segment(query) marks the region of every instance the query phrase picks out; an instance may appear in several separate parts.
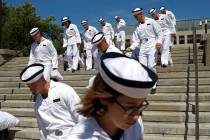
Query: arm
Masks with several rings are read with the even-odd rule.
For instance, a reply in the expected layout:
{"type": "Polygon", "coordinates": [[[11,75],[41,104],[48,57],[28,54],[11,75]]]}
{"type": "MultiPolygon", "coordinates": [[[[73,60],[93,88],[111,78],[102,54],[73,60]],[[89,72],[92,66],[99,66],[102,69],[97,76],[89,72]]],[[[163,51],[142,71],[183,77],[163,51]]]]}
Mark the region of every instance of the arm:
{"type": "Polygon", "coordinates": [[[114,30],[111,24],[109,24],[109,26],[111,34],[112,39],[114,39],[114,30]]]}
{"type": "Polygon", "coordinates": [[[73,27],[75,31],[76,40],[77,44],[81,44],[81,39],[79,31],[76,25],[73,26],[73,27]]]}
{"type": "Polygon", "coordinates": [[[33,53],[33,49],[32,51],[33,47],[33,45],[32,43],[31,47],[29,59],[28,65],[30,65],[36,62],[34,61],[36,60],[34,54],[33,53]]]}
{"type": "Polygon", "coordinates": [[[161,46],[162,42],[163,34],[161,30],[161,26],[154,20],[152,22],[153,29],[156,35],[157,41],[156,46],[155,46],[158,50],[161,46]]]}
{"type": "Polygon", "coordinates": [[[138,34],[138,28],[135,28],[137,29],[133,32],[131,42],[131,46],[129,47],[132,51],[133,50],[139,45],[140,45],[140,40],[138,34]]]}
{"type": "Polygon", "coordinates": [[[68,44],[67,37],[64,32],[63,39],[63,48],[67,47],[68,44]]]}
{"type": "Polygon", "coordinates": [[[57,52],[52,42],[50,40],[48,44],[49,51],[52,57],[52,69],[57,69],[58,67],[58,57],[57,52]]]}

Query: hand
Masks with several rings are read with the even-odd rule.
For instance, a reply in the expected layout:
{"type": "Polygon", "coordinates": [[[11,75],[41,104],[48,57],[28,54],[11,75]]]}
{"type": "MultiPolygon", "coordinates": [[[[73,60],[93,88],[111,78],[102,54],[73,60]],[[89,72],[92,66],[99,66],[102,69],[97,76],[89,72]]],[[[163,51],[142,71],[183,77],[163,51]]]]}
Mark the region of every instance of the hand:
{"type": "Polygon", "coordinates": [[[130,48],[126,48],[126,50],[124,51],[129,52],[133,50],[130,48]]]}
{"type": "Polygon", "coordinates": [[[161,44],[160,43],[156,43],[155,47],[156,49],[160,49],[161,48],[161,44]]]}
{"type": "Polygon", "coordinates": [[[80,43],[77,43],[77,47],[80,48],[80,43]]]}
{"type": "Polygon", "coordinates": [[[174,38],[177,36],[175,35],[177,34],[173,33],[170,35],[174,38]]]}

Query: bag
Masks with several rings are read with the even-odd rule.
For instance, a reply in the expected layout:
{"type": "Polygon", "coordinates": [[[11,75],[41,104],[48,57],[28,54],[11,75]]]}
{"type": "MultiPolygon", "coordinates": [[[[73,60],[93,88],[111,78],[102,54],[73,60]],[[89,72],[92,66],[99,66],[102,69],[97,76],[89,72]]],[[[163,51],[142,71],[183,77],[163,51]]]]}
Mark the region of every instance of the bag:
{"type": "Polygon", "coordinates": [[[19,123],[19,119],[18,119],[14,116],[9,113],[0,111],[0,130],[6,129],[9,128],[14,127],[19,123]]]}
{"type": "Polygon", "coordinates": [[[56,69],[54,70],[52,70],[50,78],[57,81],[63,80],[63,78],[59,71],[56,69]]]}

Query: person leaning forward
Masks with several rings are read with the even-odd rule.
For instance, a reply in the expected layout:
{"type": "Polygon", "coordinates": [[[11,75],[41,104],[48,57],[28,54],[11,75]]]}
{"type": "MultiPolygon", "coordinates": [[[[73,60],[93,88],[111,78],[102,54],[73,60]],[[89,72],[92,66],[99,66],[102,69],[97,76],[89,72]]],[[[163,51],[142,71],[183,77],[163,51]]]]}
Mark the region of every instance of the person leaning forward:
{"type": "Polygon", "coordinates": [[[84,118],[77,113],[77,108],[80,101],[79,97],[76,93],[73,88],[65,84],[58,82],[50,81],[46,81],[43,76],[44,66],[41,64],[32,64],[23,69],[21,73],[20,72],[20,77],[21,81],[26,82],[27,85],[33,94],[37,96],[36,99],[34,107],[35,110],[35,114],[38,124],[41,140],[56,140],[60,139],[65,140],[70,140],[69,138],[69,134],[72,128],[72,127],[76,125],[79,119],[83,119],[84,118]]]}
{"type": "Polygon", "coordinates": [[[149,104],[146,99],[152,88],[156,82],[158,78],[156,74],[151,70],[137,61],[122,54],[111,52],[102,55],[99,70],[99,72],[95,78],[93,84],[87,91],[87,92],[82,100],[82,105],[79,110],[79,113],[87,117],[87,120],[81,120],[72,130],[69,135],[71,140],[143,140],[143,134],[144,136],[142,120],[140,116],[142,112],[149,104]],[[126,67],[121,68],[126,65],[126,67]]]}

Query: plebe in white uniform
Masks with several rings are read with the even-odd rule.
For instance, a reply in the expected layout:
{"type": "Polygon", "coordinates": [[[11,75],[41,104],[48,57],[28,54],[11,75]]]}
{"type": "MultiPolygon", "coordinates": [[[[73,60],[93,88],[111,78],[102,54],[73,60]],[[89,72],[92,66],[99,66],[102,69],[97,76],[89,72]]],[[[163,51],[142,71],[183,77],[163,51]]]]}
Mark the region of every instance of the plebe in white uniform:
{"type": "Polygon", "coordinates": [[[44,77],[46,80],[50,80],[51,73],[53,68],[58,68],[58,57],[57,52],[52,42],[49,40],[43,37],[42,36],[41,41],[39,44],[36,42],[35,42],[31,45],[31,49],[29,59],[28,65],[34,64],[35,63],[39,63],[44,65],[45,66],[44,73],[44,77]]]}
{"type": "Polygon", "coordinates": [[[91,26],[88,26],[90,27],[86,30],[85,30],[83,34],[84,38],[83,37],[84,44],[84,48],[86,51],[86,70],[88,70],[92,68],[92,57],[94,52],[95,54],[95,48],[94,50],[92,43],[91,45],[91,40],[93,37],[98,31],[95,27],[91,26]]]}
{"type": "Polygon", "coordinates": [[[120,19],[119,23],[116,23],[116,29],[115,33],[116,39],[116,47],[120,50],[125,50],[125,45],[126,33],[125,35],[126,22],[122,19],[120,19]]]}
{"type": "MultiPolygon", "coordinates": [[[[50,81],[50,85],[48,91],[48,96],[44,99],[41,94],[38,94],[37,98],[36,99],[34,107],[35,111],[35,115],[37,119],[41,140],[69,140],[69,134],[73,126],[75,126],[80,119],[84,119],[84,117],[80,116],[77,112],[78,104],[80,103],[80,99],[78,95],[76,93],[73,88],[65,84],[58,82],[50,81]]],[[[33,84],[33,83],[38,81],[43,75],[44,67],[42,64],[32,64],[27,67],[22,71],[20,75],[20,79],[28,84],[33,84]]]]}
{"type": "Polygon", "coordinates": [[[132,43],[130,47],[133,50],[140,45],[140,50],[139,59],[140,63],[141,63],[153,70],[156,71],[155,65],[156,67],[156,49],[155,47],[156,43],[162,43],[162,33],[160,25],[154,20],[150,18],[145,17],[145,21],[143,24],[139,24],[134,32],[132,36],[132,43]]]}
{"type": "Polygon", "coordinates": [[[74,24],[70,24],[69,27],[64,29],[63,43],[63,47],[67,47],[67,51],[66,53],[68,60],[68,67],[72,69],[77,70],[78,66],[79,58],[79,49],[77,45],[77,43],[81,44],[81,39],[79,31],[76,25],[74,24]]]}
{"type": "MultiPolygon", "coordinates": [[[[142,65],[137,62],[137,61],[130,58],[126,58],[125,55],[120,54],[111,52],[112,53],[107,53],[102,56],[100,65],[99,72],[105,83],[109,85],[112,88],[123,95],[126,96],[134,98],[146,98],[154,84],[156,83],[158,77],[157,76],[154,72],[142,65]],[[129,85],[121,84],[123,83],[118,83],[120,78],[123,82],[123,80],[128,80],[131,82],[135,82],[137,85],[137,82],[141,81],[138,86],[138,88],[136,87],[130,87],[129,85]],[[123,70],[118,66],[125,65],[125,64],[129,66],[124,69],[123,70]],[[116,76],[114,79],[112,75],[116,76]],[[131,69],[134,68],[133,70],[128,70],[131,69]],[[102,65],[103,62],[103,67],[102,65]]],[[[83,120],[78,123],[72,130],[70,134],[70,138],[73,140],[111,140],[111,138],[98,123],[95,118],[91,117],[89,117],[85,120],[83,120]]],[[[131,126],[127,129],[125,129],[120,139],[121,140],[143,140],[144,138],[144,130],[142,120],[140,116],[139,119],[131,126]]],[[[116,93],[111,93],[114,94],[116,93]]]]}

